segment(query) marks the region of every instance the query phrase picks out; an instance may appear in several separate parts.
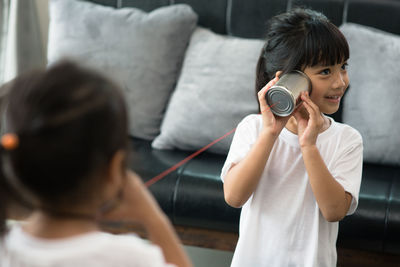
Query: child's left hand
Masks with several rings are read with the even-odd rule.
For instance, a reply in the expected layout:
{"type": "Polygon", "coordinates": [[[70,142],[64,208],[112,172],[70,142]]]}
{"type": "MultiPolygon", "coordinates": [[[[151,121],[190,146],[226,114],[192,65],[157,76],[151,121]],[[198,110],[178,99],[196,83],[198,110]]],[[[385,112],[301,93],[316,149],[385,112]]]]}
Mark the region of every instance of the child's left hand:
{"type": "Polygon", "coordinates": [[[295,111],[294,116],[297,122],[298,131],[298,135],[300,146],[303,147],[311,146],[316,144],[317,137],[324,124],[324,120],[322,116],[318,106],[312,102],[309,96],[308,92],[302,92],[301,98],[303,101],[301,105],[305,108],[300,108],[295,111]]]}
{"type": "Polygon", "coordinates": [[[106,221],[123,221],[136,222],[146,227],[152,224],[150,223],[166,215],[162,212],[153,196],[144,184],[138,175],[130,170],[126,170],[125,184],[123,185],[121,194],[117,200],[116,198],[114,205],[111,210],[108,210],[104,213],[100,214],[102,219],[106,221]]]}

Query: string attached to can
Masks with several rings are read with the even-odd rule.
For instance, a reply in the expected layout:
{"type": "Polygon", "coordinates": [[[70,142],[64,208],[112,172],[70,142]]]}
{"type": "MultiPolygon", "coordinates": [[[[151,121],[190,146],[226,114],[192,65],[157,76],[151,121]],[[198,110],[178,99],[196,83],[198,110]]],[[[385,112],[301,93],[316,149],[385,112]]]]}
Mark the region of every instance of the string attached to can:
{"type": "Polygon", "coordinates": [[[215,144],[222,140],[234,132],[235,132],[236,128],[235,128],[230,131],[219,138],[213,141],[207,145],[190,155],[176,164],[156,176],[145,182],[145,185],[149,187],[163,178],[170,173],[175,170],[188,161],[192,159],[215,144]]]}
{"type": "MultiPolygon", "coordinates": [[[[155,176],[149,180],[145,182],[145,186],[149,187],[162,179],[170,173],[172,172],[187,162],[200,154],[215,144],[219,142],[227,137],[236,131],[236,127],[222,136],[216,139],[207,145],[198,150],[179,162],[166,170],[155,176]]],[[[277,104],[279,103],[277,102],[267,107],[270,109],[277,104]]]]}

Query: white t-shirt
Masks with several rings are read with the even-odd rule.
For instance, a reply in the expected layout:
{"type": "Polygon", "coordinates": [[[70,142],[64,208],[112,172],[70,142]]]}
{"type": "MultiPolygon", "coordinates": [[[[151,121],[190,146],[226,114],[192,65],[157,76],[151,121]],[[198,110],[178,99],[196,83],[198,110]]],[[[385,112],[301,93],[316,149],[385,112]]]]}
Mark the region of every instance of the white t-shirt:
{"type": "MultiPolygon", "coordinates": [[[[322,215],[319,209],[310,185],[299,145],[298,136],[284,128],[275,143],[257,188],[242,208],[240,222],[238,243],[233,258],[231,267],[244,267],[261,266],[276,267],[301,266],[329,267],[336,266],[336,243],[338,231],[338,222],[328,222],[322,215]]],[[[352,214],[356,210],[362,173],[362,137],[356,130],[347,125],[339,123],[330,118],[331,126],[317,137],[317,147],[328,169],[333,176],[353,198],[348,214],[352,214]]],[[[262,129],[262,115],[249,115],[239,123],[221,174],[222,181],[233,163],[237,164],[246,156],[262,129]]]]}
{"type": "Polygon", "coordinates": [[[160,248],[154,245],[146,243],[145,241],[133,235],[116,235],[100,232],[94,232],[74,237],[55,240],[44,239],[33,237],[23,231],[19,225],[14,225],[6,235],[0,244],[0,267],[7,267],[89,267],[93,266],[100,267],[126,267],[130,266],[139,267],[158,267],[173,266],[166,263],[160,248]]]}

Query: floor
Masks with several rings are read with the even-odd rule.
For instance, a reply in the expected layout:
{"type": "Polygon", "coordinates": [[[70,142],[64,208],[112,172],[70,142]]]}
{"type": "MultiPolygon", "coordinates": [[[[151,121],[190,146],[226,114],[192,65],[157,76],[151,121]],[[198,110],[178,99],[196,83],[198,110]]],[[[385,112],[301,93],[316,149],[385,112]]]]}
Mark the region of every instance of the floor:
{"type": "Polygon", "coordinates": [[[195,267],[229,267],[232,259],[233,254],[232,252],[201,248],[197,247],[189,246],[184,246],[195,267]]]}

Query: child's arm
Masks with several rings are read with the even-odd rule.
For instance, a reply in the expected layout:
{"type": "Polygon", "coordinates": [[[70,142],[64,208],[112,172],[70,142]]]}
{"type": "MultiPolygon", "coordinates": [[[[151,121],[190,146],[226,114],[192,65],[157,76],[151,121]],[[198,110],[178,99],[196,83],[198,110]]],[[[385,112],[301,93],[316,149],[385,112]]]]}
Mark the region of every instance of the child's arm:
{"type": "Polygon", "coordinates": [[[323,124],[319,109],[310,99],[307,93],[302,96],[304,106],[310,115],[308,121],[302,117],[297,113],[295,115],[298,125],[298,129],[299,141],[306,169],[308,174],[311,187],[321,212],[326,220],[332,222],[341,220],[348,213],[352,199],[351,194],[345,191],[341,184],[336,181],[328,169],[317,148],[316,143],[318,133],[323,124]]]}
{"type": "Polygon", "coordinates": [[[303,160],[309,176],[309,180],[315,197],[322,214],[326,220],[332,222],[339,221],[344,218],[348,211],[352,200],[351,194],[345,191],[343,187],[336,181],[327,168],[316,146],[312,146],[302,147],[303,160]]]}
{"type": "Polygon", "coordinates": [[[172,263],[180,267],[188,267],[192,265],[188,257],[184,251],[179,239],[176,234],[169,220],[159,207],[155,200],[142,182],[140,178],[130,171],[128,174],[128,180],[133,183],[131,187],[137,190],[130,194],[138,194],[137,198],[136,205],[131,207],[136,213],[135,217],[143,224],[149,236],[149,240],[161,247],[164,255],[168,263],[172,263]]]}
{"type": "Polygon", "coordinates": [[[265,95],[268,89],[274,85],[278,80],[279,72],[278,72],[275,79],[271,80],[258,94],[258,95],[263,122],[263,129],[258,138],[250,150],[246,157],[237,164],[231,167],[224,179],[224,194],[225,200],[230,206],[238,208],[240,207],[248,200],[255,190],[258,184],[275,141],[285,125],[289,117],[283,118],[277,117],[276,119],[267,104],[265,99],[265,95]]]}
{"type": "Polygon", "coordinates": [[[108,214],[108,218],[134,221],[140,223],[145,229],[148,234],[149,240],[160,247],[167,262],[174,264],[179,267],[191,267],[192,265],[181,244],[172,226],[167,217],[162,211],[153,197],[147,189],[139,177],[131,171],[127,171],[126,183],[124,186],[123,199],[119,206],[113,211],[108,214]]]}
{"type": "Polygon", "coordinates": [[[276,138],[276,136],[266,132],[261,133],[246,157],[237,164],[232,166],[225,177],[223,186],[224,188],[224,194],[225,200],[231,207],[240,208],[248,200],[255,190],[258,184],[276,138]]]}

